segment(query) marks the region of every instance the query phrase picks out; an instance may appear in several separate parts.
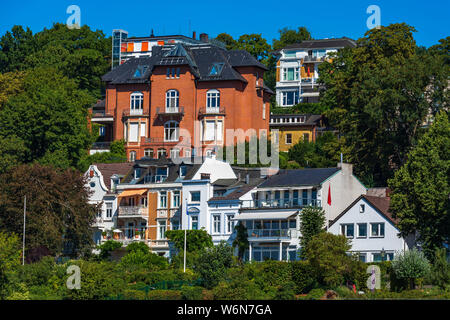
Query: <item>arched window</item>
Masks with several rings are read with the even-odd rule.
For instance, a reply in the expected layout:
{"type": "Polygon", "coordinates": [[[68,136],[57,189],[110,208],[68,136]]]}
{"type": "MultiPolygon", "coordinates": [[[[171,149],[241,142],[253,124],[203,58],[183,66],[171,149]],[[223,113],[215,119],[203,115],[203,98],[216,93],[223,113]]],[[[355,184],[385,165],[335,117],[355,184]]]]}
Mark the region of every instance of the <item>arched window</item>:
{"type": "Polygon", "coordinates": [[[179,100],[179,94],[177,90],[168,90],[166,93],[166,112],[178,112],[179,100]]]}
{"type": "Polygon", "coordinates": [[[170,120],[172,121],[167,121],[164,125],[164,140],[167,141],[178,141],[179,139],[179,123],[176,121],[170,120]]]}
{"type": "Polygon", "coordinates": [[[132,162],[134,162],[136,159],[136,151],[130,151],[129,157],[129,161],[132,162]]]}
{"type": "Polygon", "coordinates": [[[141,92],[133,92],[130,97],[130,114],[137,114],[139,115],[143,113],[143,93],[141,92]]]}
{"type": "Polygon", "coordinates": [[[216,111],[220,106],[220,93],[218,90],[214,89],[207,91],[207,100],[206,104],[207,108],[206,110],[209,111],[216,111]]]}

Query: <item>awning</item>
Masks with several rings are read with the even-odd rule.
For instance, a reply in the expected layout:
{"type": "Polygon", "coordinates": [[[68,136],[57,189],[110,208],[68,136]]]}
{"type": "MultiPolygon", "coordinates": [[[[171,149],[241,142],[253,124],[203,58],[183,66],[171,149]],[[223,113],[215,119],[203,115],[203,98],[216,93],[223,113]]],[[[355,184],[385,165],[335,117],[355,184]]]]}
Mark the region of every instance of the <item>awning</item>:
{"type": "Polygon", "coordinates": [[[291,211],[287,212],[272,212],[268,213],[256,212],[246,212],[242,213],[238,216],[231,220],[254,220],[275,219],[287,219],[292,216],[298,213],[298,211],[291,211]]]}
{"type": "Polygon", "coordinates": [[[126,190],[119,194],[118,197],[119,198],[121,197],[136,196],[144,194],[147,190],[148,189],[135,189],[131,190],[126,190]]]}

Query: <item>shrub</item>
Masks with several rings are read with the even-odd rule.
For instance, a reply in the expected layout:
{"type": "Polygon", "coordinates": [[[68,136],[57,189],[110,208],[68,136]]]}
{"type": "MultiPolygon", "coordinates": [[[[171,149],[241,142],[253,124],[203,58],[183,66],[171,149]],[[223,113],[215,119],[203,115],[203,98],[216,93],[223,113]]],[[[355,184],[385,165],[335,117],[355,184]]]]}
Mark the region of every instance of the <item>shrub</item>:
{"type": "Polygon", "coordinates": [[[123,295],[120,295],[126,300],[145,300],[147,299],[147,295],[145,291],[141,290],[136,290],[128,289],[124,291],[123,295]]]}
{"type": "Polygon", "coordinates": [[[231,246],[222,241],[219,245],[209,248],[205,251],[201,253],[194,268],[195,271],[198,272],[203,280],[205,287],[209,289],[217,285],[220,280],[224,279],[227,269],[231,267],[233,262],[233,254],[231,246]]]}
{"type": "Polygon", "coordinates": [[[149,292],[147,296],[149,300],[181,300],[183,296],[182,295],[181,291],[177,290],[153,290],[149,292]]]}
{"type": "Polygon", "coordinates": [[[254,277],[255,281],[260,287],[266,291],[273,287],[277,289],[280,287],[282,287],[291,282],[291,270],[290,263],[278,261],[268,260],[268,261],[252,263],[253,269],[252,271],[248,266],[249,273],[254,277]]]}
{"type": "Polygon", "coordinates": [[[202,300],[203,298],[203,288],[198,286],[189,286],[183,285],[181,288],[183,299],[190,300],[202,300]]]}
{"type": "Polygon", "coordinates": [[[113,251],[117,249],[122,247],[122,245],[120,242],[112,240],[109,240],[105,242],[97,247],[100,251],[99,258],[103,260],[109,259],[111,254],[111,251],[113,251]]]}
{"type": "Polygon", "coordinates": [[[403,280],[408,282],[410,289],[414,289],[416,283],[420,278],[424,278],[430,271],[430,266],[428,261],[424,255],[423,252],[419,251],[415,248],[411,250],[405,251],[397,255],[395,259],[392,262],[392,268],[396,278],[403,280]]]}
{"type": "Polygon", "coordinates": [[[314,270],[311,266],[308,261],[295,261],[290,263],[291,269],[291,274],[292,280],[295,284],[295,289],[296,294],[305,293],[310,291],[317,282],[314,270]]]}
{"type": "Polygon", "coordinates": [[[436,250],[435,255],[434,263],[431,270],[430,279],[432,283],[442,289],[446,289],[450,287],[450,266],[446,258],[446,250],[447,249],[444,248],[436,250]]]}
{"type": "MultiPolygon", "coordinates": [[[[131,250],[121,259],[120,264],[125,267],[129,268],[130,267],[140,268],[159,269],[165,269],[168,267],[168,263],[167,259],[156,254],[149,252],[148,249],[146,253],[144,250],[138,248],[135,250],[131,250]]],[[[148,247],[144,243],[144,246],[148,247]]]]}
{"type": "Polygon", "coordinates": [[[316,288],[317,289],[313,289],[306,295],[307,299],[314,300],[319,300],[324,297],[324,296],[326,292],[324,289],[316,288]]]}

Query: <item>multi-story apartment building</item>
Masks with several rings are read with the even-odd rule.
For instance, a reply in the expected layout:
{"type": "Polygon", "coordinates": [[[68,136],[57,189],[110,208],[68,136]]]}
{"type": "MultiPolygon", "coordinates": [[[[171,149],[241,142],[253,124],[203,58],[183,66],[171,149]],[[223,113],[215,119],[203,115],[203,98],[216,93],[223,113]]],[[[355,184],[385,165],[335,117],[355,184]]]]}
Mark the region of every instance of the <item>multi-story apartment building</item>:
{"type": "Polygon", "coordinates": [[[278,55],[276,79],[276,101],[278,106],[292,106],[302,102],[319,102],[319,87],[318,80],[319,76],[318,67],[321,63],[327,60],[329,53],[334,52],[345,47],[356,47],[356,42],[348,38],[309,40],[303,42],[289,45],[278,51],[278,55]]]}
{"type": "Polygon", "coordinates": [[[100,244],[102,240],[106,240],[108,236],[112,236],[112,232],[117,222],[117,193],[116,188],[122,178],[132,169],[132,163],[108,163],[106,164],[100,163],[98,164],[92,164],[88,169],[85,174],[87,181],[86,187],[92,192],[88,201],[90,204],[99,205],[99,210],[97,214],[95,222],[93,226],[94,231],[93,235],[94,243],[100,244]]]}
{"type": "Polygon", "coordinates": [[[278,135],[279,151],[286,152],[301,140],[311,142],[315,142],[317,136],[318,130],[322,125],[322,115],[302,114],[272,114],[270,117],[270,131],[278,130],[278,135]]]}
{"type": "Polygon", "coordinates": [[[295,260],[299,249],[300,223],[301,210],[306,206],[315,206],[323,208],[327,222],[334,218],[358,196],[366,193],[366,189],[352,173],[352,164],[339,164],[336,168],[301,169],[297,170],[281,170],[275,175],[269,177],[254,190],[251,200],[245,200],[241,202],[240,214],[235,219],[245,224],[248,231],[248,238],[250,246],[245,256],[246,260],[262,261],[266,259],[285,260],[295,260]]]}
{"type": "MultiPolygon", "coordinates": [[[[258,135],[261,129],[269,131],[269,100],[272,93],[263,83],[263,74],[268,69],[247,52],[239,50],[228,51],[212,44],[192,45],[177,43],[169,46],[153,46],[152,55],[131,59],[108,73],[102,78],[106,83],[106,94],[104,109],[93,113],[91,121],[102,124],[104,133],[112,140],[124,139],[126,143],[126,150],[130,161],[143,157],[178,156],[183,157],[200,156],[210,152],[217,146],[237,143],[234,138],[230,141],[226,141],[226,129],[242,129],[244,133],[249,129],[254,129],[258,135]]],[[[237,141],[248,138],[239,133],[237,141]]]]}
{"type": "Polygon", "coordinates": [[[136,58],[144,56],[151,56],[153,46],[162,46],[170,44],[182,43],[192,45],[200,45],[211,42],[218,46],[225,47],[224,44],[214,39],[209,39],[207,34],[202,33],[199,40],[196,39],[196,34],[194,31],[192,38],[182,35],[175,35],[155,36],[152,29],[151,36],[135,37],[128,37],[128,32],[121,29],[114,29],[112,35],[112,69],[132,58],[136,58]]]}

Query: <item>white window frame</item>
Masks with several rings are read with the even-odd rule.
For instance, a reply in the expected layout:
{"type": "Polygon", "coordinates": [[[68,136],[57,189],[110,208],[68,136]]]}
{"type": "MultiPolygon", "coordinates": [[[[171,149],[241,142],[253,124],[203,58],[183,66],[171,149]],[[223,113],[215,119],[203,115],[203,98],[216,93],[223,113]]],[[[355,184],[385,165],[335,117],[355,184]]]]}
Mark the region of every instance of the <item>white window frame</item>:
{"type": "Polygon", "coordinates": [[[106,218],[108,219],[112,219],[113,213],[113,203],[111,202],[107,202],[105,203],[106,209],[106,218]]]}
{"type": "Polygon", "coordinates": [[[178,91],[174,89],[171,89],[166,92],[166,112],[169,113],[178,112],[179,104],[179,93],[178,91]]]}
{"type": "Polygon", "coordinates": [[[357,226],[357,236],[355,237],[360,238],[367,238],[368,234],[368,228],[367,223],[358,223],[356,224],[357,226]],[[360,233],[360,225],[365,225],[366,227],[366,234],[365,236],[361,236],[360,233]]]}
{"type": "Polygon", "coordinates": [[[381,222],[373,222],[375,223],[370,223],[370,237],[373,238],[384,238],[385,236],[385,231],[386,233],[385,227],[385,223],[381,222]],[[373,235],[374,227],[374,225],[377,225],[377,234],[375,235],[373,235]],[[383,233],[381,236],[381,225],[383,225],[383,233]]]}
{"type": "Polygon", "coordinates": [[[158,204],[158,208],[162,209],[166,209],[167,207],[167,191],[159,191],[158,193],[159,199],[158,204]]]}
{"type": "Polygon", "coordinates": [[[181,198],[181,192],[179,190],[175,190],[173,191],[172,192],[172,207],[174,208],[178,208],[180,206],[181,198]]]}
{"type": "Polygon", "coordinates": [[[142,92],[138,91],[134,91],[136,92],[131,93],[130,98],[130,114],[133,115],[142,115],[143,113],[143,100],[144,96],[142,92]]]}
{"type": "Polygon", "coordinates": [[[165,220],[158,220],[158,230],[157,239],[159,240],[166,239],[165,234],[165,233],[167,230],[167,221],[165,220]]]}
{"type": "Polygon", "coordinates": [[[130,150],[129,156],[130,162],[134,162],[136,160],[137,152],[133,150],[131,152],[130,150]]]}
{"type": "Polygon", "coordinates": [[[292,144],[292,133],[286,133],[285,138],[285,144],[292,144]],[[288,142],[288,135],[290,138],[290,142],[288,142]]]}
{"type": "Polygon", "coordinates": [[[341,235],[342,233],[345,237],[350,238],[354,238],[355,234],[355,230],[354,225],[353,223],[345,223],[340,225],[341,227],[341,235]],[[349,226],[352,225],[353,227],[353,236],[349,236],[347,235],[348,231],[348,226],[349,226]]]}
{"type": "Polygon", "coordinates": [[[197,203],[201,202],[201,192],[199,191],[190,191],[190,202],[197,203]],[[192,196],[193,196],[194,193],[198,193],[200,195],[199,199],[200,198],[198,201],[194,201],[192,196]]]}
{"type": "Polygon", "coordinates": [[[167,121],[164,125],[164,141],[169,142],[178,141],[179,139],[179,124],[177,121],[171,120],[169,121],[167,121]]]}
{"type": "Polygon", "coordinates": [[[221,232],[221,214],[213,214],[212,224],[212,233],[215,234],[220,234],[221,232]]]}
{"type": "Polygon", "coordinates": [[[227,214],[226,217],[226,233],[229,234],[233,233],[234,227],[235,222],[231,219],[233,219],[235,215],[233,214],[227,214]]]}
{"type": "Polygon", "coordinates": [[[206,111],[209,112],[217,112],[220,108],[220,91],[216,89],[210,89],[212,90],[208,90],[206,94],[206,111]]]}
{"type": "Polygon", "coordinates": [[[196,219],[197,227],[195,230],[199,230],[199,216],[197,215],[191,215],[190,224],[190,229],[193,230],[195,229],[193,228],[194,222],[194,218],[196,219]]]}
{"type": "Polygon", "coordinates": [[[153,158],[154,154],[154,150],[152,148],[148,148],[144,150],[144,156],[153,158]]]}

